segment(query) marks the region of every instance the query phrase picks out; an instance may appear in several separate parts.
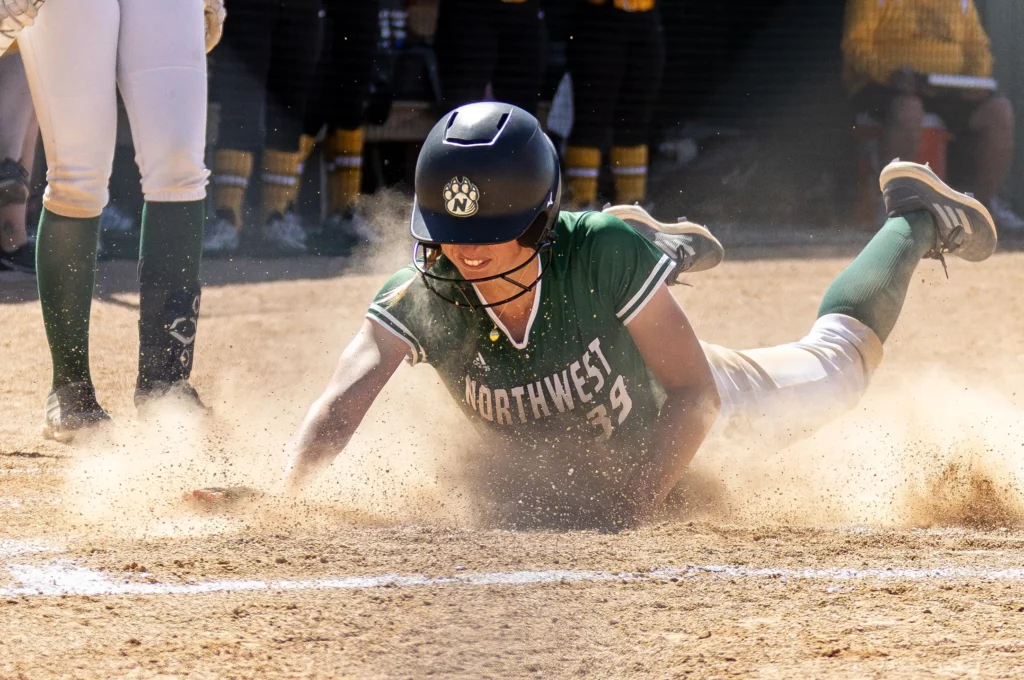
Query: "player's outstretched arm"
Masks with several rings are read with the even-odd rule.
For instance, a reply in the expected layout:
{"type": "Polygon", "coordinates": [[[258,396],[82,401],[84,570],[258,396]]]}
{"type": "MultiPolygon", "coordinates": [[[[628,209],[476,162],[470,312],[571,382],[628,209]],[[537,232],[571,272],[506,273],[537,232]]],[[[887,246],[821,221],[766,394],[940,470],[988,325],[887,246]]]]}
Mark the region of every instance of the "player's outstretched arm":
{"type": "Polygon", "coordinates": [[[299,431],[289,459],[285,482],[289,491],[298,492],[306,481],[331,462],[347,443],[377,396],[408,352],[408,346],[394,335],[377,324],[367,319],[358,333],[344,350],[330,382],[323,393],[310,408],[299,431]]]}
{"type": "Polygon", "coordinates": [[[721,403],[711,370],[701,345],[683,310],[663,283],[645,307],[626,326],[646,363],[668,394],[658,420],[654,448],[646,464],[636,471],[632,486],[636,494],[634,501],[639,520],[661,503],[679,480],[717,418],[721,403]]]}

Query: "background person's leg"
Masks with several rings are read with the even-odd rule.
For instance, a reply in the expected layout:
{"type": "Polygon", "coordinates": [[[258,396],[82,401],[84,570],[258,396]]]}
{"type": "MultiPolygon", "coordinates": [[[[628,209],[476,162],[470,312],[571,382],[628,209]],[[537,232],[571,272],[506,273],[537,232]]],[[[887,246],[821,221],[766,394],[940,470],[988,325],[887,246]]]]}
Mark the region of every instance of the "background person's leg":
{"type": "Polygon", "coordinates": [[[38,132],[29,86],[20,54],[16,53],[0,58],[0,126],[0,268],[10,268],[34,274],[34,251],[29,243],[26,228],[26,205],[29,189],[27,182],[31,172],[38,132]]]}
{"type": "Polygon", "coordinates": [[[267,80],[267,125],[261,164],[260,218],[264,245],[277,254],[301,254],[306,252],[306,233],[293,209],[298,195],[300,177],[304,156],[300,149],[307,105],[319,55],[321,26],[319,0],[289,0],[279,5],[273,28],[270,64],[267,80]]]}
{"type": "Polygon", "coordinates": [[[328,129],[324,152],[327,172],[328,214],[342,216],[352,213],[359,195],[362,178],[363,137],[363,113],[370,91],[370,84],[377,47],[376,36],[378,18],[376,2],[350,3],[337,0],[327,8],[331,34],[329,39],[330,49],[325,65],[328,76],[324,83],[324,113],[328,129]]]}
{"type": "Polygon", "coordinates": [[[626,60],[626,38],[616,20],[623,14],[610,6],[598,7],[581,3],[575,19],[574,35],[567,52],[567,65],[572,77],[574,114],[575,118],[565,154],[565,198],[568,209],[581,209],[594,207],[597,197],[602,148],[610,136],[615,106],[622,83],[626,60]]]}
{"type": "Polygon", "coordinates": [[[888,105],[883,126],[881,145],[881,161],[883,165],[896,158],[911,161],[915,159],[919,142],[921,128],[925,113],[925,107],[921,98],[913,94],[894,93],[888,105]]]}
{"type": "Polygon", "coordinates": [[[615,107],[613,127],[613,145],[610,158],[615,190],[614,203],[631,204],[644,201],[646,197],[649,156],[648,143],[654,110],[660,95],[665,58],[664,36],[658,9],[629,16],[629,44],[626,53],[625,73],[615,107]]]}
{"type": "Polygon", "coordinates": [[[438,10],[438,18],[434,44],[442,95],[442,107],[445,112],[467,103],[483,100],[486,87],[493,77],[497,55],[498,37],[494,16],[497,4],[478,0],[441,0],[438,10]]]}
{"type": "Polygon", "coordinates": [[[1015,126],[1013,107],[1005,96],[997,94],[983,101],[969,118],[968,125],[974,144],[975,171],[974,192],[977,199],[987,206],[997,196],[1007,179],[1013,158],[1015,126]]]}
{"type": "MultiPolygon", "coordinates": [[[[0,265],[24,273],[34,275],[36,270],[34,243],[29,241],[27,231],[27,201],[0,207],[0,265]]],[[[27,129],[21,155],[22,159],[22,167],[28,177],[31,177],[34,165],[34,159],[39,133],[38,123],[33,115],[27,129]]]]}
{"type": "Polygon", "coordinates": [[[263,145],[267,94],[267,80],[270,64],[272,25],[276,12],[273,0],[235,0],[231,5],[231,19],[225,22],[223,38],[212,57],[211,84],[212,99],[220,106],[219,131],[213,169],[212,208],[217,217],[208,236],[207,248],[210,253],[234,251],[238,243],[237,233],[245,223],[244,206],[246,191],[254,169],[254,155],[263,145]],[[232,227],[236,233],[223,231],[232,227]]]}
{"type": "Polygon", "coordinates": [[[118,80],[131,125],[146,202],[143,213],[139,268],[140,294],[140,349],[136,399],[166,392],[170,386],[187,382],[191,372],[200,295],[200,268],[207,172],[203,162],[206,134],[207,81],[202,5],[169,3],[164,0],[122,0],[118,80]]]}
{"type": "Polygon", "coordinates": [[[540,4],[537,0],[528,0],[522,3],[507,3],[501,6],[501,20],[497,28],[498,46],[492,84],[496,99],[518,106],[535,115],[543,81],[545,62],[545,30],[540,4]]]}

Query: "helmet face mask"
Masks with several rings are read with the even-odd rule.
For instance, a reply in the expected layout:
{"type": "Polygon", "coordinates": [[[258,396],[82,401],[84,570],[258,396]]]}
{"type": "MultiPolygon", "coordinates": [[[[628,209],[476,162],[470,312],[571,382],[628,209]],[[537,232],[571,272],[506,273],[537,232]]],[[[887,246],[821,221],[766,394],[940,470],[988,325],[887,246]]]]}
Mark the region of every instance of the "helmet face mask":
{"type": "Polygon", "coordinates": [[[553,226],[558,216],[561,194],[561,178],[557,152],[535,118],[518,107],[493,101],[467,105],[450,112],[435,125],[424,144],[417,163],[415,182],[416,195],[410,229],[417,243],[413,251],[413,261],[429,289],[447,302],[476,309],[504,304],[532,291],[550,267],[553,226]],[[440,275],[434,266],[439,258],[440,245],[492,245],[514,241],[534,251],[531,257],[512,269],[490,276],[474,279],[440,275]],[[471,285],[500,279],[519,287],[517,294],[497,302],[482,303],[471,285]],[[540,263],[538,276],[528,286],[510,277],[527,266],[537,257],[540,263]],[[445,294],[436,284],[450,284],[455,293],[445,294]]]}
{"type": "MultiPolygon", "coordinates": [[[[439,258],[442,257],[440,244],[416,242],[413,248],[413,262],[428,289],[443,300],[460,307],[465,306],[473,310],[490,308],[509,303],[528,293],[535,288],[550,268],[553,242],[550,226],[543,232],[541,241],[533,245],[533,254],[522,263],[512,268],[491,276],[469,279],[462,277],[441,276],[431,271],[439,258]],[[473,285],[501,279],[520,289],[515,294],[494,302],[484,303],[479,296],[474,294],[473,285]],[[510,276],[527,267],[534,259],[539,259],[539,272],[531,283],[525,285],[510,276]],[[438,288],[437,284],[446,284],[452,288],[454,295],[448,295],[438,288]]],[[[529,247],[526,243],[520,244],[529,247]]]]}

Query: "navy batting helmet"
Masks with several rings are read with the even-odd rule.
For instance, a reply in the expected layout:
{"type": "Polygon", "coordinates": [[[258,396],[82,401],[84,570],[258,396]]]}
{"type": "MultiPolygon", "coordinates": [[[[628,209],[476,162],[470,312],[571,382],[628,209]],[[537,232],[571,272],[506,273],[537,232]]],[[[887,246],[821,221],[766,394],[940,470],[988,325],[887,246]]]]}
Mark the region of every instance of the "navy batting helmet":
{"type": "MultiPolygon", "coordinates": [[[[439,244],[482,245],[502,243],[515,240],[539,253],[547,249],[550,260],[551,230],[558,216],[561,194],[561,173],[556,150],[536,119],[526,111],[513,105],[497,102],[479,102],[460,107],[445,115],[431,130],[419,155],[415,173],[415,196],[411,224],[412,236],[418,241],[417,250],[436,248],[439,244]]],[[[433,258],[417,254],[414,259],[419,270],[428,279],[460,284],[503,278],[527,265],[529,261],[510,271],[494,276],[469,281],[439,275],[429,271],[433,258]]],[[[542,264],[538,280],[548,268],[542,264]]],[[[533,288],[534,282],[520,295],[533,288]]],[[[508,299],[487,306],[502,304],[508,299]]]]}

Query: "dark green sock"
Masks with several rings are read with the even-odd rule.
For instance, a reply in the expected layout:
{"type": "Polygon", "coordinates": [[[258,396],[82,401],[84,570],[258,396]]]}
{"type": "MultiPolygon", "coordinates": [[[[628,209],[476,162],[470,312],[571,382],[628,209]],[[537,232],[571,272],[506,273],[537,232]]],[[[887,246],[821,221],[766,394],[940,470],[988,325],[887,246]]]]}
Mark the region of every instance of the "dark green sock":
{"type": "Polygon", "coordinates": [[[95,280],[99,218],[70,218],[61,216],[44,209],[40,221],[37,238],[36,251],[37,283],[45,329],[52,359],[52,390],[74,382],[91,382],[89,363],[89,326],[91,303],[95,280]]]}
{"type": "Polygon", "coordinates": [[[917,211],[898,217],[890,218],[859,255],[833,282],[824,295],[818,314],[819,318],[827,314],[843,314],[856,318],[872,329],[883,342],[887,339],[899,316],[914,271],[924,254],[935,245],[935,228],[930,213],[923,211],[917,211]]]}
{"type": "Polygon", "coordinates": [[[145,391],[188,380],[191,370],[200,300],[200,267],[205,209],[205,201],[187,202],[146,202],[143,213],[139,263],[140,303],[139,335],[140,339],[138,389],[145,391]]]}

